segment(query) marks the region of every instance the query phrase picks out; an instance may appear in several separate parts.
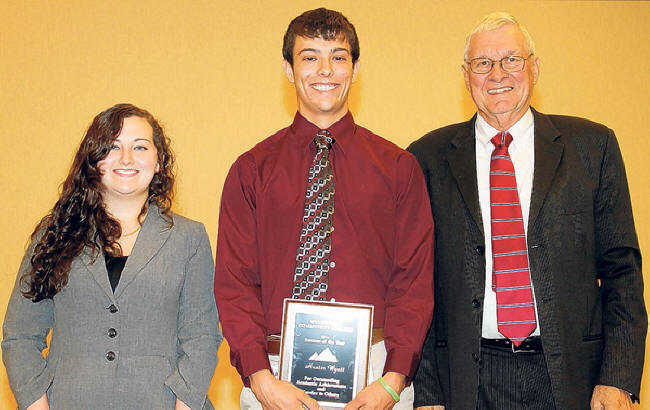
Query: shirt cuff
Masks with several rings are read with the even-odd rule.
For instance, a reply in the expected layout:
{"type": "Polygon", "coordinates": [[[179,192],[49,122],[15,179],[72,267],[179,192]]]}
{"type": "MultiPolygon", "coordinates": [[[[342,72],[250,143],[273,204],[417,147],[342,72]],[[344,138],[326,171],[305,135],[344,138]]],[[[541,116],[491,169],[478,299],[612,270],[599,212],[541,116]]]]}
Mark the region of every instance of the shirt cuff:
{"type": "Polygon", "coordinates": [[[408,385],[414,376],[419,360],[419,356],[411,350],[406,348],[393,348],[387,351],[387,356],[384,368],[384,374],[388,372],[396,372],[406,376],[406,384],[408,385]]]}
{"type": "Polygon", "coordinates": [[[256,347],[252,348],[239,350],[237,353],[239,364],[240,364],[239,369],[242,380],[246,387],[250,387],[250,383],[249,376],[258,371],[265,369],[272,371],[268,357],[268,354],[265,348],[260,347],[256,347]]]}

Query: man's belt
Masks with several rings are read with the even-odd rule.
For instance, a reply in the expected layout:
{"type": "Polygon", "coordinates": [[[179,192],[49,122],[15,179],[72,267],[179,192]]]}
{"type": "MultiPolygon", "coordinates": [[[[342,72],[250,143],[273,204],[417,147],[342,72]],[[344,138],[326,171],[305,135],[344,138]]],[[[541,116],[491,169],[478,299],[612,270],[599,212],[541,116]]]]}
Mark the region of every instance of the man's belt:
{"type": "MultiPolygon", "coordinates": [[[[271,355],[279,355],[280,351],[281,340],[276,336],[268,336],[267,339],[267,353],[271,355]]],[[[384,339],[384,328],[372,328],[372,344],[378,343],[384,339]]]]}
{"type": "Polygon", "coordinates": [[[509,339],[489,339],[481,338],[481,346],[496,348],[503,350],[509,350],[515,353],[521,352],[522,353],[543,353],[541,338],[537,336],[533,337],[529,337],[522,342],[519,346],[515,346],[509,339]]]}

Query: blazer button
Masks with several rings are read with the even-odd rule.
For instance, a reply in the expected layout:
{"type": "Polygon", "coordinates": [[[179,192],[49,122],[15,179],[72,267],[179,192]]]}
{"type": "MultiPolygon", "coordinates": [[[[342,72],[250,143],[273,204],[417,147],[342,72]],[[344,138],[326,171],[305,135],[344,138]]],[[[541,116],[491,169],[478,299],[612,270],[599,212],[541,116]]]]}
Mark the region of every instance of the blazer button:
{"type": "Polygon", "coordinates": [[[119,310],[118,309],[114,304],[111,304],[108,308],[109,312],[111,313],[115,313],[119,310]]]}
{"type": "Polygon", "coordinates": [[[117,332],[116,329],[112,328],[109,328],[107,334],[110,338],[113,338],[117,336],[117,332]]]}
{"type": "Polygon", "coordinates": [[[472,358],[475,362],[479,362],[479,355],[476,353],[472,353],[472,358]]]}
{"type": "Polygon", "coordinates": [[[480,303],[479,300],[475,299],[473,299],[471,303],[472,303],[473,308],[478,309],[480,307],[480,303]]]}
{"type": "Polygon", "coordinates": [[[115,353],[112,351],[108,351],[106,355],[106,359],[109,361],[113,361],[115,358],[115,353]]]}
{"type": "Polygon", "coordinates": [[[475,248],[476,252],[480,255],[483,255],[485,251],[485,247],[480,245],[475,248]]]}

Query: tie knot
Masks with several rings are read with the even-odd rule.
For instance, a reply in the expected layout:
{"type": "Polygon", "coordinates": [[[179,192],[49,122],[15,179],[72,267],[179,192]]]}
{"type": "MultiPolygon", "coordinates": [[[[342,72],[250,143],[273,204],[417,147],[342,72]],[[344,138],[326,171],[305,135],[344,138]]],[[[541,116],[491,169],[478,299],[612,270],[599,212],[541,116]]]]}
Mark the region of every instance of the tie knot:
{"type": "Polygon", "coordinates": [[[507,150],[513,139],[513,138],[510,133],[506,132],[501,132],[493,137],[491,140],[492,143],[497,149],[501,147],[505,147],[507,150]]]}
{"type": "Polygon", "coordinates": [[[326,130],[320,130],[316,135],[314,139],[314,141],[316,145],[319,150],[326,149],[330,149],[334,140],[332,137],[330,132],[326,130]]]}

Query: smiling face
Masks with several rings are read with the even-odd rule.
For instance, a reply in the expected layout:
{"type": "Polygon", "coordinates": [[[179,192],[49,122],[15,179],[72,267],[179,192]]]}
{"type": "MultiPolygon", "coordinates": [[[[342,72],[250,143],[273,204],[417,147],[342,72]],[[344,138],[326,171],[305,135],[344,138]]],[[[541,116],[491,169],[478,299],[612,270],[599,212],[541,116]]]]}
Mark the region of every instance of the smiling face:
{"type": "MultiPolygon", "coordinates": [[[[499,130],[506,130],[519,120],[529,108],[533,87],[537,80],[539,73],[539,59],[534,55],[525,61],[525,68],[521,72],[510,73],[503,71],[499,63],[495,63],[491,71],[485,74],[477,74],[472,72],[465,63],[462,67],[467,89],[469,90],[480,114],[490,125],[499,130]]],[[[509,56],[520,56],[526,58],[531,53],[526,49],[524,36],[514,24],[506,24],[495,30],[476,33],[471,39],[468,52],[468,60],[481,57],[497,61],[509,56]]]]}
{"type": "Polygon", "coordinates": [[[101,173],[102,193],[104,202],[109,204],[119,200],[135,200],[144,202],[147,198],[150,184],[154,175],[159,169],[157,151],[154,145],[152,128],[145,118],[134,116],[124,118],[122,128],[115,140],[107,156],[97,164],[101,173]]]}
{"type": "Polygon", "coordinates": [[[359,59],[353,64],[349,43],[341,36],[333,40],[325,40],[319,37],[313,38],[298,36],[295,39],[293,54],[293,66],[284,59],[283,66],[288,79],[295,85],[298,102],[298,111],[308,120],[323,129],[327,128],[346,114],[348,109],[347,99],[350,86],[355,79],[359,66],[359,59]]]}

